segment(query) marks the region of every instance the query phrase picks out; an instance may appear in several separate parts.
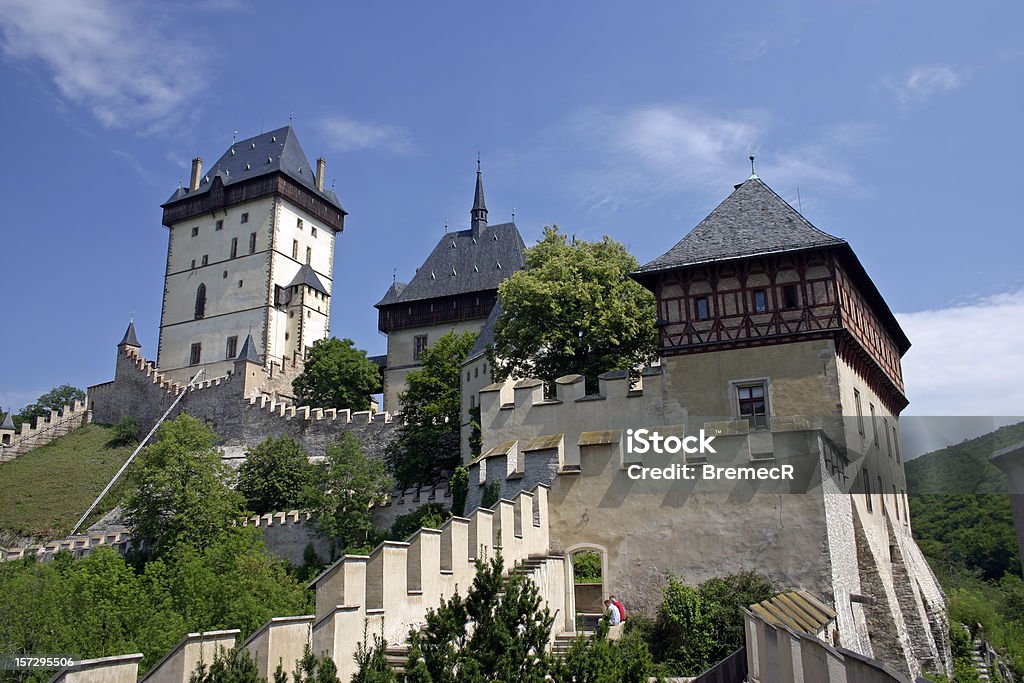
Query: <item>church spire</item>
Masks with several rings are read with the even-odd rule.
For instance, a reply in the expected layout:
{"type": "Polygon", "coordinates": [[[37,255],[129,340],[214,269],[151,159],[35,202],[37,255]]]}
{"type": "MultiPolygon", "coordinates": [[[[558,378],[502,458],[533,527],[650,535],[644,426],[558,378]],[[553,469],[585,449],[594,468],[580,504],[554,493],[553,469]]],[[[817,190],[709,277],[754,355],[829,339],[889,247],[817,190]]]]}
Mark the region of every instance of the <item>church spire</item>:
{"type": "Polygon", "coordinates": [[[487,209],[485,203],[480,158],[478,152],[477,165],[477,171],[476,184],[473,207],[471,211],[471,226],[473,234],[477,235],[481,230],[487,226],[487,209]]]}
{"type": "Polygon", "coordinates": [[[135,330],[133,318],[132,318],[121,341],[119,342],[118,347],[124,346],[128,346],[137,348],[141,348],[141,345],[138,341],[135,330]]]}

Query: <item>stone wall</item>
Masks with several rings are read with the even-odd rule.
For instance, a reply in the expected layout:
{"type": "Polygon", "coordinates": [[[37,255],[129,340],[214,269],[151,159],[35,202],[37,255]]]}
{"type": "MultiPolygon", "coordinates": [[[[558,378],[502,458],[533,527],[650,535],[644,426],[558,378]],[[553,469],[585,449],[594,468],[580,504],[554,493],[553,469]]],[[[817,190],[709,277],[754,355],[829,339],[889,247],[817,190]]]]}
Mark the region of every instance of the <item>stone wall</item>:
{"type": "Polygon", "coordinates": [[[2,432],[7,438],[0,442],[0,464],[7,462],[33,449],[47,444],[55,439],[65,435],[90,422],[92,418],[86,402],[75,401],[73,405],[65,405],[59,410],[52,410],[48,416],[39,417],[32,423],[26,422],[21,424],[18,431],[12,434],[6,430],[2,432]]]}

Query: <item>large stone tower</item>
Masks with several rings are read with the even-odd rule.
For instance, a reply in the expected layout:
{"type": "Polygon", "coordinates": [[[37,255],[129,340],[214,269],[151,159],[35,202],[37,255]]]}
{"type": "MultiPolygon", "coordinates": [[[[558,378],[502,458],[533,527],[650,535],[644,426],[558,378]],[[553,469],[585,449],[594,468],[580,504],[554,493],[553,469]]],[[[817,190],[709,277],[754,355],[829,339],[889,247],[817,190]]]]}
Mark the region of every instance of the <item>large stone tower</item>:
{"type": "Polygon", "coordinates": [[[292,359],[329,333],[335,236],[343,230],[345,212],[332,189],[324,187],[324,160],[318,159],[315,169],[308,161],[290,125],[235,143],[204,173],[202,159],[194,158],[189,186],[178,189],[163,205],[163,223],[169,230],[167,260],[157,365],[170,380],[186,381],[203,368],[208,378],[229,374],[247,334],[251,333],[264,364],[292,359]]]}

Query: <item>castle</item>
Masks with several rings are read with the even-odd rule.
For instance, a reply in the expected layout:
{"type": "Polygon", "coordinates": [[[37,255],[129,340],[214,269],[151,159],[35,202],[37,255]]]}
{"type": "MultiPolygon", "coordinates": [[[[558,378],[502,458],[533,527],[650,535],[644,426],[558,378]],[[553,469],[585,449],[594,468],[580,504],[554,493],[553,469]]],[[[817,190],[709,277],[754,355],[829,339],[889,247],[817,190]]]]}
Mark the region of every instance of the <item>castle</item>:
{"type": "MultiPolygon", "coordinates": [[[[391,406],[404,377],[433,335],[452,329],[481,329],[477,345],[462,368],[463,444],[467,444],[468,412],[479,407],[482,451],[463,455],[471,475],[466,518],[451,518],[440,530],[420,529],[407,543],[385,542],[368,556],[343,556],[315,580],[316,614],[272,621],[245,643],[265,674],[280,657],[293,662],[307,639],[347,674],[365,621],[398,644],[440,598],[471,581],[473,559],[497,549],[535,578],[556,619],[553,641],[571,637],[590,597],[573,582],[573,556],[596,551],[602,559],[601,594],[618,593],[632,609],[652,610],[669,571],[690,583],[740,570],[758,570],[783,587],[808,591],[829,607],[810,632],[826,658],[879,659],[904,677],[952,670],[944,595],[912,537],[898,430],[898,415],[907,404],[899,362],[910,343],[847,241],[820,231],[753,174],[672,248],[631,275],[657,299],[658,361],[634,380],[625,372],[604,373],[597,394],[587,394],[582,376],[560,377],[551,394],[534,378],[492,382],[486,349],[498,314],[497,284],[522,263],[522,239],[513,223],[488,227],[479,167],[471,228],[446,235],[408,286],[395,281],[378,305],[380,330],[389,333],[384,406],[391,406]],[[714,451],[682,456],[629,452],[630,429],[683,437],[701,434],[714,438],[714,451]],[[793,479],[723,480],[704,474],[706,466],[755,472],[791,466],[793,479]],[[637,468],[693,467],[694,479],[637,479],[637,468]],[[488,483],[498,481],[502,499],[489,510],[478,507],[488,483]]],[[[163,205],[170,234],[158,362],[145,360],[132,324],[118,346],[114,381],[90,387],[86,403],[95,421],[112,423],[129,414],[151,427],[179,396],[179,408],[204,419],[222,436],[228,457],[243,457],[245,449],[270,435],[293,435],[314,455],[344,430],[355,430],[371,455],[380,455],[396,424],[391,415],[296,407],[289,391],[308,345],[328,332],[334,238],[346,216],[333,192],[323,190],[323,163],[311,170],[290,127],[233,144],[208,176],[195,161],[191,183],[163,205]]],[[[237,632],[189,635],[145,680],[180,680],[212,644],[232,642],[237,632]]],[[[748,627],[748,659],[768,656],[785,625],[748,627]]],[[[131,657],[81,666],[83,673],[99,667],[133,681],[131,657]]]]}

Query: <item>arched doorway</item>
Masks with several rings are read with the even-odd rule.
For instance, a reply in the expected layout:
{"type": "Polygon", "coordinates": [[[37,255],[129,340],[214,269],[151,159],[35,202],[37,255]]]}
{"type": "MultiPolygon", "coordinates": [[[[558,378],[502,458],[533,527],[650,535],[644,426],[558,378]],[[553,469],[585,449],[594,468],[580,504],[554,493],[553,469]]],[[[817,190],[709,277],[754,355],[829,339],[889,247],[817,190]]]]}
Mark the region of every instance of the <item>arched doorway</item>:
{"type": "Polygon", "coordinates": [[[570,588],[571,610],[573,617],[573,626],[576,631],[593,631],[604,610],[603,602],[607,595],[606,583],[607,571],[607,554],[604,548],[596,545],[578,545],[565,551],[569,560],[567,564],[569,572],[567,584],[570,588]]]}

